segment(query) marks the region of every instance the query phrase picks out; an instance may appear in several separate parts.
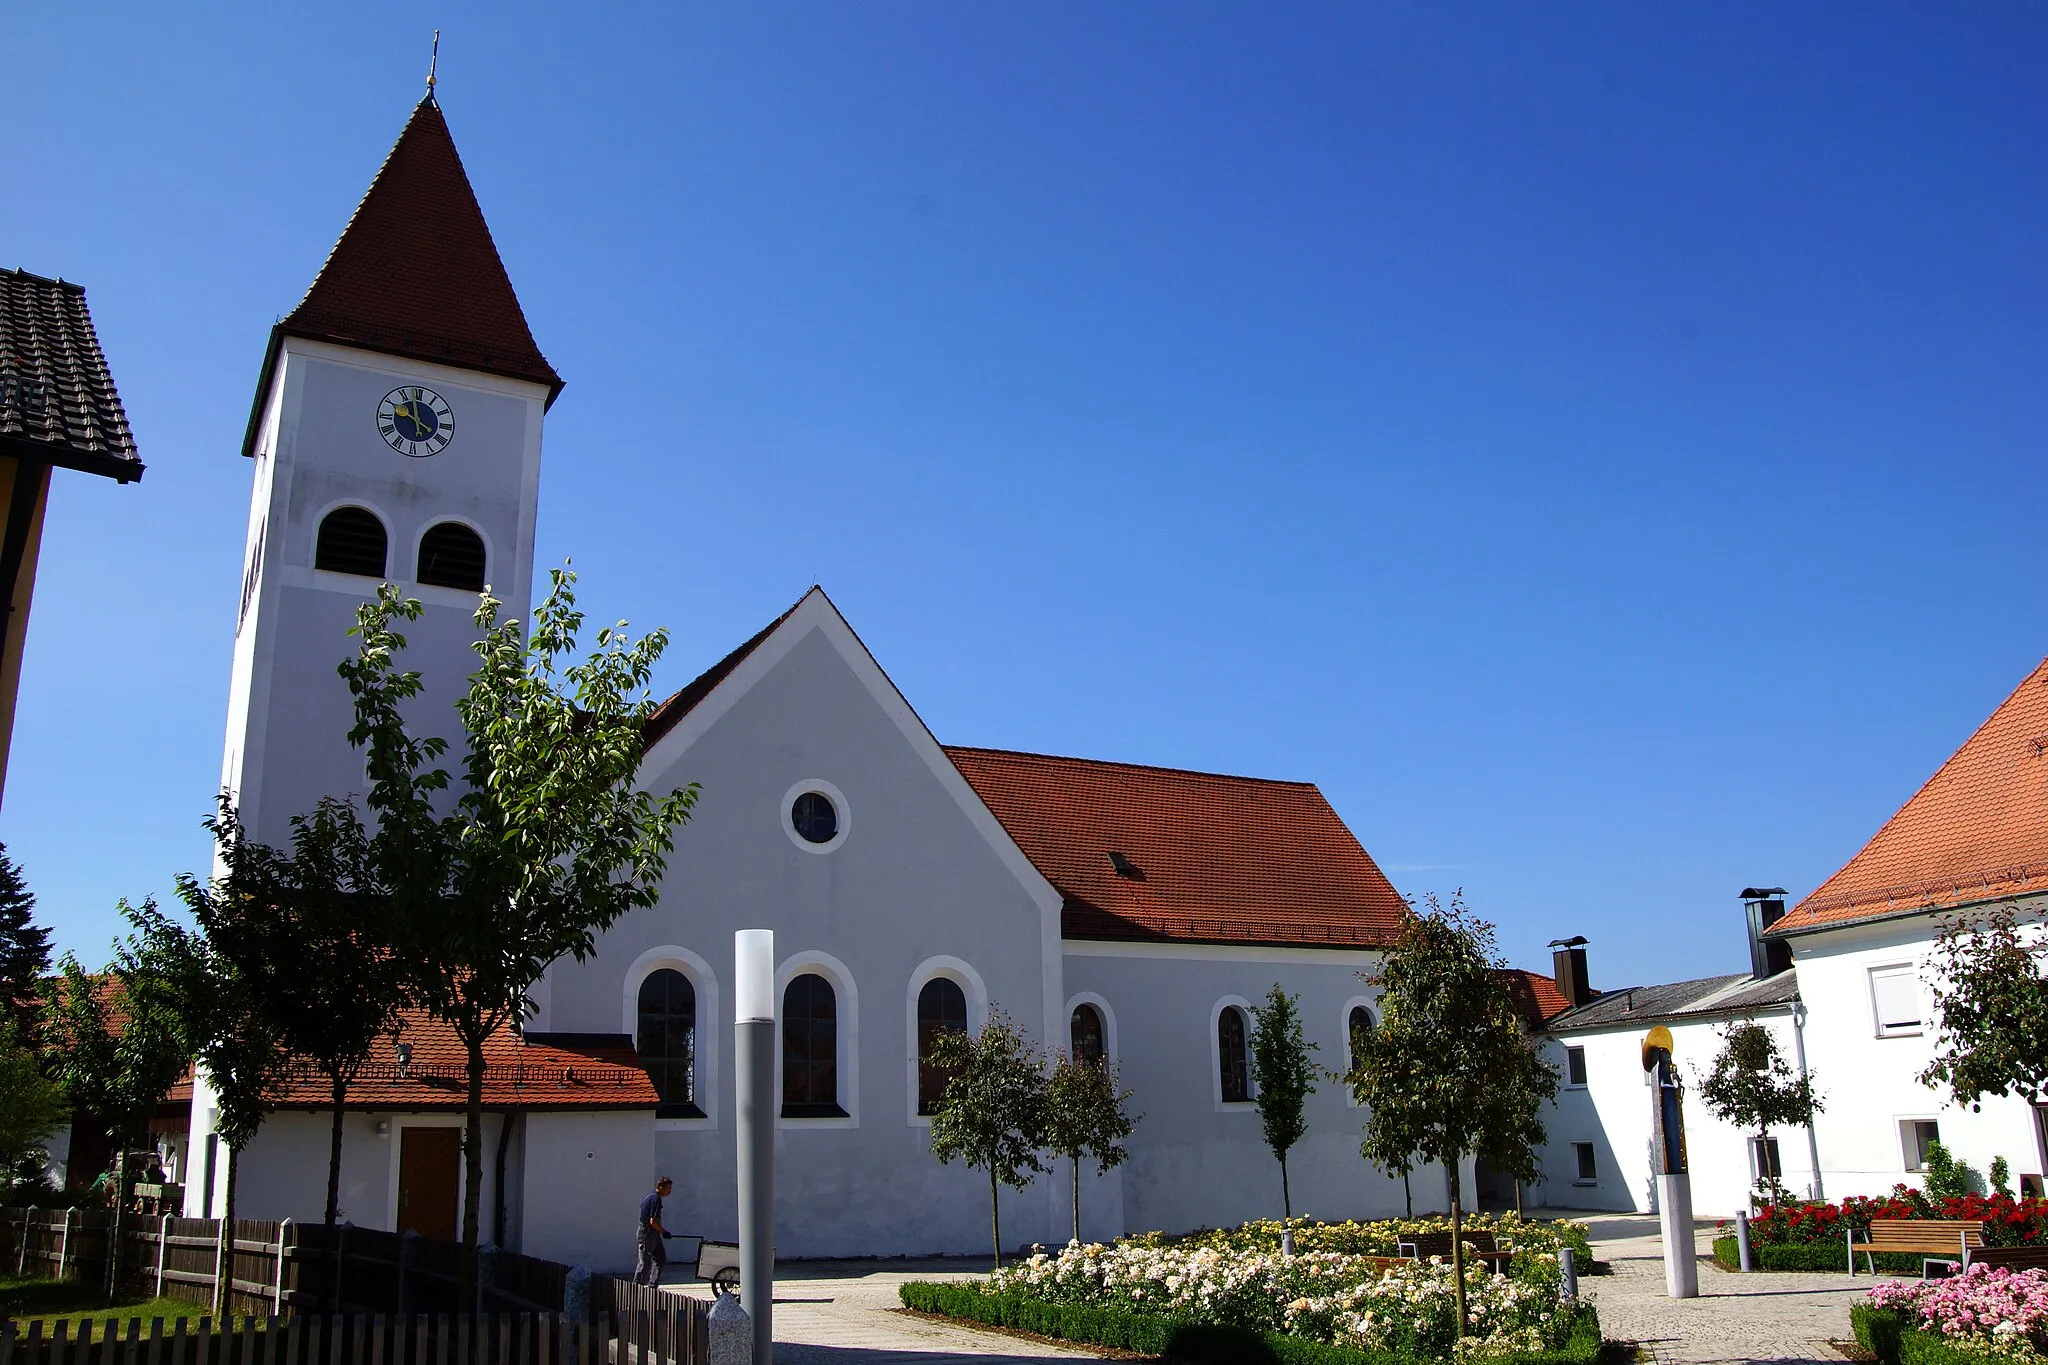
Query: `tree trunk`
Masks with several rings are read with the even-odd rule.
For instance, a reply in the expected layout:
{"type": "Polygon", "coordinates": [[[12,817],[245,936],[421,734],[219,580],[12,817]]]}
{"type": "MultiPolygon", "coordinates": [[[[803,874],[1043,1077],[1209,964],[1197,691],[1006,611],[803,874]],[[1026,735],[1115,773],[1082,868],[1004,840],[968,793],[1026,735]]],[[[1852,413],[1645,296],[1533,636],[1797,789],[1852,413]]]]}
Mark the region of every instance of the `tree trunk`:
{"type": "Polygon", "coordinates": [[[464,1147],[464,1193],[457,1303],[466,1311],[473,1311],[477,1300],[477,1281],[481,1194],[483,1177],[482,1140],[483,1115],[482,1098],[485,1064],[481,1038],[465,1039],[468,1055],[464,1147]]]}
{"type": "Polygon", "coordinates": [[[1461,1192],[1458,1164],[1462,1154],[1454,1154],[1447,1161],[1452,1233],[1452,1260],[1456,1321],[1456,1336],[1461,1339],[1465,1333],[1467,1309],[1462,1238],[1462,1215],[1461,1192]]]}
{"type": "Polygon", "coordinates": [[[224,1331],[229,1321],[229,1292],[234,1270],[234,1231],[236,1184],[238,1169],[238,1149],[228,1144],[223,1209],[217,1240],[217,1271],[211,1312],[224,1331]]]}
{"type": "Polygon", "coordinates": [[[330,1073],[332,1119],[331,1124],[329,1161],[324,1226],[331,1232],[337,1220],[339,1179],[341,1164],[346,1084],[341,1072],[337,1070],[330,1073]]]}
{"type": "Polygon", "coordinates": [[[1279,1156],[1283,1187],[1283,1229],[1291,1223],[1291,1199],[1286,1156],[1283,1151],[1279,1156]]]}
{"type": "Polygon", "coordinates": [[[1080,1241],[1079,1234],[1079,1170],[1081,1155],[1078,1151],[1071,1154],[1073,1240],[1077,1245],[1080,1241]]]}
{"type": "Polygon", "coordinates": [[[999,1270],[1002,1266],[998,1198],[998,1186],[993,1153],[991,1153],[989,1164],[991,1200],[992,1232],[995,1266],[999,1270]]]}

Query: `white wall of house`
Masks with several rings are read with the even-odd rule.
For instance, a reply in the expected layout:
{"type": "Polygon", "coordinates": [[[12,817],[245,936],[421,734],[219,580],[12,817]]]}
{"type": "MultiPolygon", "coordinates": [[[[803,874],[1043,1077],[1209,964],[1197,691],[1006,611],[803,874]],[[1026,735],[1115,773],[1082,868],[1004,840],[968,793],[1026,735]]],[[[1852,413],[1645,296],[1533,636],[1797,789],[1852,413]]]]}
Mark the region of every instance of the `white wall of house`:
{"type": "Polygon", "coordinates": [[[1846,926],[1790,939],[1802,994],[1812,1013],[1807,1025],[1808,1058],[1827,1106],[1818,1123],[1826,1196],[1881,1195],[1900,1183],[1917,1186],[1922,1182],[1902,1124],[1932,1120],[1945,1147],[1983,1174],[1997,1155],[2008,1159],[2016,1187],[2021,1175],[2044,1171],[2041,1134],[2032,1106],[2018,1099],[1988,1097],[1977,1111],[1949,1102],[1948,1091],[1929,1088],[1917,1079],[1933,1054],[1935,1038],[1927,965],[1939,923],[1932,915],[1846,926]],[[1909,968],[1921,1024],[1911,1029],[1883,1026],[1872,974],[1909,968]]]}
{"type": "MultiPolygon", "coordinates": [[[[521,1185],[520,1249],[530,1255],[604,1271],[630,1272],[634,1266],[636,1209],[657,1178],[654,1133],[646,1111],[534,1111],[524,1115],[523,1162],[516,1177],[521,1185]]],[[[672,1231],[686,1231],[672,1216],[664,1220],[672,1231]]]]}

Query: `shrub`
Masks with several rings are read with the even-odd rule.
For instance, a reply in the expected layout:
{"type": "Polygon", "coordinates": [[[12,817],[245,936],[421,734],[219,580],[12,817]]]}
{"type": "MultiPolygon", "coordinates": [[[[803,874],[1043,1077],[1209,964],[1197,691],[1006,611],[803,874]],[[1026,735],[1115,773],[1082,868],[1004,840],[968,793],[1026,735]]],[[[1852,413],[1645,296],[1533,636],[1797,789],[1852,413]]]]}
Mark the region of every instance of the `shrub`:
{"type": "Polygon", "coordinates": [[[1897,1326],[1897,1360],[1935,1363],[1956,1360],[2039,1360],[2048,1340],[2048,1272],[2037,1270],[2016,1271],[1978,1265],[1959,1276],[1943,1280],[1878,1284],[1869,1294],[1860,1317],[1852,1311],[1852,1321],[1876,1343],[1891,1332],[1894,1319],[1897,1326]]]}
{"type": "MultiPolygon", "coordinates": [[[[1411,1240],[1416,1233],[1449,1233],[1451,1224],[1447,1216],[1362,1222],[1353,1220],[1332,1223],[1296,1220],[1292,1225],[1296,1249],[1357,1255],[1395,1256],[1399,1241],[1411,1240]]],[[[1573,1249],[1582,1274],[1591,1266],[1592,1254],[1586,1226],[1572,1221],[1529,1218],[1512,1212],[1497,1214],[1466,1214],[1462,1222],[1466,1232],[1490,1232],[1501,1250],[1555,1252],[1566,1245],[1573,1249]]],[[[1180,1235],[1151,1232],[1122,1239],[1122,1244],[1164,1248],[1270,1251],[1279,1249],[1282,1226],[1280,1220],[1255,1220],[1231,1229],[1203,1229],[1180,1235]]]]}
{"type": "MultiPolygon", "coordinates": [[[[1847,1267],[1847,1252],[1842,1242],[1826,1243],[1759,1244],[1752,1242],[1754,1268],[1763,1271],[1805,1271],[1844,1272],[1847,1267]]],[[[1877,1253],[1874,1257],[1875,1269],[1885,1273],[1920,1275],[1927,1256],[1914,1253],[1877,1253]]],[[[1713,1245],[1713,1259],[1722,1270],[1739,1271],[1738,1239],[1731,1235],[1715,1237],[1713,1245]]],[[[1856,1261],[1859,1270],[1865,1266],[1864,1252],[1858,1251],[1856,1261]]]]}

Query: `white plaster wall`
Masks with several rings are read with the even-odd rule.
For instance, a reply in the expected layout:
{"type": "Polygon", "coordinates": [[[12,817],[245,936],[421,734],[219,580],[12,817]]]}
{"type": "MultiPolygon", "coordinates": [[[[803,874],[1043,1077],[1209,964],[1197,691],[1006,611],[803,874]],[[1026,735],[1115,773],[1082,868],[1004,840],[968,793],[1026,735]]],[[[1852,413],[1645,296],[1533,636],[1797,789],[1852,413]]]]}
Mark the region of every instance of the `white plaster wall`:
{"type": "MultiPolygon", "coordinates": [[[[663,1120],[653,1142],[658,1165],[677,1182],[669,1205],[672,1229],[727,1238],[735,1234],[732,990],[733,933],[740,928],[771,927],[785,980],[800,956],[837,963],[853,988],[838,987],[843,1119],[781,1119],[776,1130],[778,1250],[784,1257],[981,1251],[989,1245],[987,1183],[978,1172],[942,1166],[928,1153],[929,1125],[914,1117],[910,993],[919,965],[940,956],[964,963],[1031,1038],[1045,1040],[1048,1016],[1059,1011],[1056,900],[1000,832],[822,598],[814,598],[735,672],[693,729],[679,730],[655,747],[642,779],[657,790],[696,779],[704,785],[696,816],[679,834],[660,905],[628,916],[603,936],[592,960],[552,967],[537,1030],[620,1032],[638,987],[635,964],[701,959],[717,997],[699,980],[699,1092],[705,1120],[663,1120]],[[799,848],[786,829],[791,786],[811,778],[828,782],[843,795],[847,836],[827,854],[799,848]]],[[[1005,1244],[1065,1236],[1064,1189],[1056,1229],[1046,1188],[1002,1195],[1005,1244]]],[[[607,1213],[618,1238],[629,1232],[631,1208],[607,1213]]]]}
{"type": "Polygon", "coordinates": [[[1936,1038],[1931,1028],[1914,1036],[1878,1037],[1869,981],[1870,968],[1908,962],[1918,968],[1926,1001],[1926,964],[1939,923],[1932,917],[1923,916],[1792,938],[1801,991],[1812,1012],[1807,1028],[1808,1060],[1829,1103],[1818,1124],[1826,1196],[1884,1194],[1897,1184],[1920,1185],[1921,1176],[1908,1172],[1897,1126],[1902,1118],[1928,1118],[1938,1122],[1944,1146],[1984,1175],[1993,1157],[2006,1156],[2016,1188],[2021,1174],[2044,1171],[2041,1141],[2030,1105],[2012,1098],[1987,1098],[1978,1112],[1950,1103],[1948,1094],[1922,1085],[1917,1076],[1931,1058],[1936,1038]]]}
{"type": "MultiPolygon", "coordinates": [[[[271,1114],[240,1159],[237,1184],[237,1217],[320,1222],[324,1216],[331,1119],[327,1113],[292,1111],[271,1114]]],[[[345,1115],[338,1217],[358,1226],[390,1231],[395,1224],[401,1131],[409,1126],[462,1127],[461,1114],[351,1112],[345,1115]],[[386,1134],[376,1132],[379,1122],[388,1125],[386,1134]]],[[[496,1190],[494,1167],[502,1115],[484,1114],[484,1184],[480,1211],[482,1239],[491,1241],[496,1190]]],[[[219,1216],[225,1200],[225,1148],[221,1149],[211,1209],[201,1216],[219,1216]]],[[[204,1176],[200,1161],[193,1162],[186,1207],[196,1212],[204,1176]]],[[[508,1153],[508,1184],[516,1184],[519,1168],[515,1153],[508,1153]]]]}
{"type": "MultiPolygon", "coordinates": [[[[1755,1175],[1747,1135],[1711,1114],[1698,1096],[1698,1082],[1722,1047],[1719,1031],[1726,1020],[1651,1021],[1614,1028],[1562,1034],[1542,1045],[1545,1057],[1566,1077],[1566,1046],[1586,1048],[1587,1086],[1563,1086],[1546,1124],[1549,1141],[1540,1157],[1545,1179],[1530,1192],[1545,1207],[1654,1211],[1656,1159],[1652,1149],[1654,1091],[1645,1081],[1640,1052],[1643,1036],[1659,1021],[1672,1032],[1675,1059],[1685,1087],[1684,1117],[1694,1208],[1702,1216],[1730,1216],[1746,1207],[1755,1175]],[[1588,1186],[1577,1181],[1573,1142],[1594,1142],[1597,1180],[1588,1186]]],[[[1804,1128],[1771,1129],[1778,1142],[1783,1184],[1798,1194],[1810,1189],[1813,1170],[1804,1128]]],[[[1796,1067],[1790,1014],[1783,1011],[1756,1014],[1756,1021],[1771,1030],[1788,1065],[1796,1067]]]]}
{"type": "MultiPolygon", "coordinates": [[[[525,1116],[521,1246],[522,1253],[572,1265],[584,1265],[597,1272],[631,1272],[635,1256],[634,1227],[639,1202],[652,1188],[657,1173],[652,1127],[646,1112],[535,1112],[525,1116]]],[[[665,1223],[675,1232],[685,1229],[670,1217],[665,1223]]]]}
{"type": "MultiPolygon", "coordinates": [[[[1143,1117],[1128,1143],[1132,1156],[1120,1173],[1122,1226],[1102,1228],[1114,1215],[1083,1195],[1089,1235],[1154,1230],[1173,1232],[1281,1216],[1281,1177],[1253,1104],[1219,1105],[1214,1068],[1215,1003],[1231,995],[1257,1004],[1276,981],[1299,998],[1306,1036],[1319,1047],[1317,1062],[1337,1070],[1348,1065],[1347,1006],[1358,999],[1379,1016],[1377,992],[1359,977],[1377,968],[1377,954],[1344,950],[1068,943],[1065,951],[1068,992],[1097,994],[1113,1011],[1122,1077],[1143,1117]]],[[[1297,1216],[1336,1219],[1400,1215],[1404,1204],[1400,1180],[1367,1165],[1358,1152],[1364,1115],[1337,1082],[1323,1081],[1306,1106],[1309,1131],[1288,1156],[1293,1208],[1297,1216]]],[[[1411,1177],[1417,1213],[1448,1207],[1442,1170],[1429,1168],[1411,1177]]],[[[1464,1188],[1468,1206],[1474,1193],[1467,1169],[1464,1188]]]]}

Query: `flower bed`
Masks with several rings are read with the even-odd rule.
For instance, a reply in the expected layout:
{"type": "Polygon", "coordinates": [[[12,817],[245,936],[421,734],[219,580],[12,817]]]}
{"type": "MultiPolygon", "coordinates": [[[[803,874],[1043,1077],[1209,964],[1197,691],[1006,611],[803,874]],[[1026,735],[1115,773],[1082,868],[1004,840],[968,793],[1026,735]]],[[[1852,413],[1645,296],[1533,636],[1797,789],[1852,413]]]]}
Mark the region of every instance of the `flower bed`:
{"type": "Polygon", "coordinates": [[[1935,1219],[1983,1221],[1987,1246],[2048,1243],[2048,1200],[2036,1198],[2018,1199],[2008,1195],[1974,1195],[1936,1201],[1910,1186],[1898,1185],[1891,1195],[1879,1198],[1853,1197],[1837,1203],[1806,1202],[1766,1205],[1751,1218],[1752,1245],[1794,1244],[1824,1242],[1843,1243],[1848,1232],[1866,1233],[1872,1219],[1935,1219]]]}
{"type": "MultiPolygon", "coordinates": [[[[1412,1241],[1417,1233],[1450,1233],[1452,1224],[1447,1216],[1429,1218],[1328,1223],[1298,1220],[1291,1222],[1296,1250],[1371,1256],[1396,1256],[1400,1241],[1412,1241]]],[[[1582,1274],[1593,1261],[1585,1225],[1563,1220],[1532,1219],[1510,1212],[1501,1214],[1467,1214],[1462,1221],[1465,1232],[1491,1232],[1500,1250],[1547,1252],[1553,1254],[1562,1246],[1572,1247],[1582,1274]]],[[[1207,1229],[1176,1236],[1153,1232],[1123,1239],[1122,1244],[1163,1248],[1271,1251],[1279,1249],[1283,1224],[1278,1220],[1258,1220],[1229,1229],[1207,1229]]]]}
{"type": "Polygon", "coordinates": [[[1973,1266],[1962,1276],[1930,1281],[1896,1281],[1878,1285],[1851,1314],[1858,1340],[1888,1365],[1935,1365],[1947,1361],[2042,1361],[2048,1354],[2048,1272],[1973,1266]]]}
{"type": "MultiPolygon", "coordinates": [[[[1450,1358],[1456,1338],[1454,1276],[1450,1266],[1436,1259],[1388,1268],[1370,1256],[1336,1251],[1305,1251],[1288,1258],[1275,1251],[1209,1245],[1164,1247],[1136,1241],[1111,1245],[1069,1246],[1056,1255],[1040,1255],[996,1272],[985,1285],[989,1296],[1056,1306],[1155,1317],[1175,1322],[1284,1336],[1402,1361],[1450,1358]]],[[[1459,1353],[1521,1359],[1562,1348],[1586,1308],[1559,1302],[1558,1260],[1554,1252],[1527,1248],[1517,1255],[1508,1274],[1492,1275],[1478,1262],[1466,1268],[1467,1343],[1459,1353]]]]}

